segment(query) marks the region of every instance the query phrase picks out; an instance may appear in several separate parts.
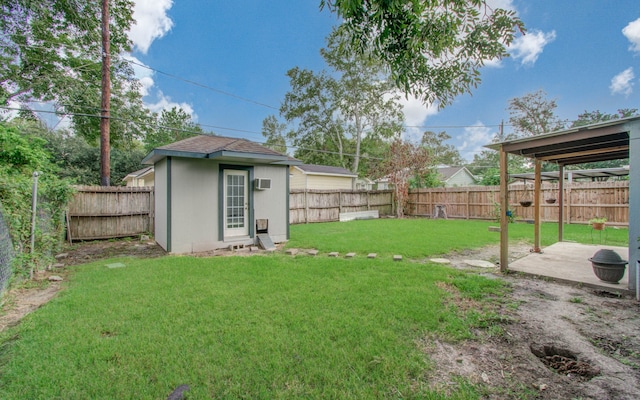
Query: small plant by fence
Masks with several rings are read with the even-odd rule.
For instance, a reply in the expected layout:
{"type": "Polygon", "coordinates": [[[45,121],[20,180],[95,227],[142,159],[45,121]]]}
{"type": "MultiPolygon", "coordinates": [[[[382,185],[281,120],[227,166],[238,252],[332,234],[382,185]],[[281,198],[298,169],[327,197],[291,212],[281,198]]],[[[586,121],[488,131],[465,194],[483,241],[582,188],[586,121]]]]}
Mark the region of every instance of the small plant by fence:
{"type": "MultiPolygon", "coordinates": [[[[564,207],[565,223],[586,223],[595,216],[607,218],[608,223],[613,225],[628,226],[629,216],[629,181],[624,181],[605,182],[573,183],[564,187],[564,207]]],[[[431,217],[437,206],[445,206],[448,218],[473,219],[495,219],[495,207],[499,200],[500,188],[496,186],[472,186],[464,187],[421,189],[411,190],[409,196],[409,209],[406,215],[431,217]]],[[[522,185],[511,185],[509,189],[509,204],[517,219],[534,220],[534,206],[524,207],[520,202],[533,199],[533,188],[522,185]]],[[[545,183],[541,190],[541,217],[543,221],[553,222],[558,220],[558,184],[545,183]]]]}
{"type": "Polygon", "coordinates": [[[355,191],[333,190],[291,190],[290,195],[290,224],[296,224],[305,223],[339,221],[339,213],[377,210],[380,215],[389,215],[393,214],[393,192],[389,190],[379,191],[355,191]]]}
{"type": "Polygon", "coordinates": [[[69,240],[87,240],[134,236],[144,233],[154,233],[154,187],[114,187],[80,186],[75,187],[76,193],[69,204],[67,219],[69,240]]]}

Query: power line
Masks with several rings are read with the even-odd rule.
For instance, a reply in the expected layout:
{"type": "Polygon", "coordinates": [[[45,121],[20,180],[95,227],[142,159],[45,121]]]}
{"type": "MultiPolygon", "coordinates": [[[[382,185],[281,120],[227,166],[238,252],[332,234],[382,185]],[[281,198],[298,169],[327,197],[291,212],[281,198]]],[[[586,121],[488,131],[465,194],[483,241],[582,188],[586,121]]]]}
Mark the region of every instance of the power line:
{"type": "MultiPolygon", "coordinates": [[[[109,119],[125,122],[135,122],[142,125],[155,127],[161,129],[167,129],[177,132],[188,133],[196,135],[216,135],[212,132],[203,132],[166,126],[155,123],[129,120],[130,119],[121,118],[111,115],[109,119]]],[[[347,157],[356,157],[356,154],[346,153],[342,153],[335,151],[323,150],[284,144],[287,149],[295,149],[327,154],[341,155],[347,157]]],[[[78,113],[62,113],[52,110],[40,110],[30,109],[31,112],[53,114],[67,116],[73,116],[97,118],[101,118],[101,116],[96,114],[78,113]]],[[[255,132],[240,130],[240,129],[219,127],[221,129],[246,133],[257,133],[255,132]]],[[[1,109],[16,111],[22,111],[23,109],[14,107],[4,106],[0,106],[1,109]]],[[[362,159],[382,160],[382,158],[364,155],[360,155],[361,160],[362,159]]],[[[253,141],[263,145],[267,143],[265,142],[253,141]]]]}
{"type": "MultiPolygon", "coordinates": [[[[441,129],[446,129],[467,128],[475,128],[494,127],[498,127],[502,124],[491,124],[487,125],[483,124],[484,125],[420,125],[405,125],[406,128],[418,128],[441,129]]],[[[514,125],[508,124],[503,124],[503,126],[512,126],[514,125]]]]}
{"type": "Polygon", "coordinates": [[[155,72],[177,80],[185,82],[190,84],[196,86],[207,89],[211,91],[243,101],[257,105],[267,108],[279,111],[279,108],[270,105],[246,98],[218,89],[211,87],[207,85],[177,76],[148,66],[131,60],[124,59],[124,61],[155,72]]]}
{"type": "MultiPolygon", "coordinates": [[[[213,92],[237,99],[238,100],[274,110],[279,111],[279,108],[271,105],[247,98],[225,91],[188,79],[154,68],[127,58],[121,57],[118,61],[138,66],[180,81],[209,90],[213,92]]],[[[43,46],[34,45],[23,46],[25,47],[40,48],[46,48],[43,46]]],[[[99,64],[98,60],[95,64],[99,64]]],[[[141,79],[135,78],[139,81],[141,79]]]]}

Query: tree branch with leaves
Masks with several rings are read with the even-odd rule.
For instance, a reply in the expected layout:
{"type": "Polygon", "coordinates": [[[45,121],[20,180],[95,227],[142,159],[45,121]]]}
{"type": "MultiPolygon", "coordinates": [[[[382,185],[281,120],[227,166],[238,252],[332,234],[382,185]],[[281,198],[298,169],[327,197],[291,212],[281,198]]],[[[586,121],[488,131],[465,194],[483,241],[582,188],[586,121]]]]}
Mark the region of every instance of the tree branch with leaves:
{"type": "Polygon", "coordinates": [[[524,26],[513,10],[491,8],[486,0],[321,0],[320,7],[327,8],[345,20],[340,29],[344,31],[343,50],[373,57],[389,67],[392,79],[400,89],[421,99],[425,103],[443,106],[450,104],[457,95],[468,93],[480,83],[480,68],[488,61],[499,60],[508,55],[507,47],[514,39],[517,32],[524,32],[524,26]]]}

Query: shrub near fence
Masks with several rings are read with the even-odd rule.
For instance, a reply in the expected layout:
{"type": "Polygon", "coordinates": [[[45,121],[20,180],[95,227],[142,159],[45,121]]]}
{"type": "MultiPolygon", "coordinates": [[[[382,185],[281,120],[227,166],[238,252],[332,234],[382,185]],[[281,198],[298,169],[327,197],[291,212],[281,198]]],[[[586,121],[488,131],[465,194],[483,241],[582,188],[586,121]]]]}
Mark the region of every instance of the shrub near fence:
{"type": "Polygon", "coordinates": [[[87,240],[134,236],[144,233],[154,233],[154,187],[117,187],[77,186],[75,195],[69,204],[68,215],[68,235],[71,240],[87,240]]]}
{"type": "MultiPolygon", "coordinates": [[[[607,218],[608,224],[624,226],[628,226],[629,216],[629,181],[613,181],[611,182],[594,182],[565,184],[564,191],[565,223],[585,223],[597,216],[607,218]]],[[[470,186],[466,187],[419,189],[409,190],[409,203],[407,215],[413,216],[432,217],[436,205],[444,205],[449,218],[490,220],[495,218],[496,205],[499,201],[500,186],[470,186]]],[[[530,183],[527,189],[522,185],[510,185],[509,190],[509,204],[518,219],[534,220],[534,207],[523,207],[519,202],[523,200],[532,200],[534,195],[533,187],[530,183]]],[[[541,189],[541,217],[543,221],[556,222],[558,218],[558,201],[550,205],[544,200],[552,198],[558,199],[558,184],[545,183],[541,189]]]]}
{"type": "Polygon", "coordinates": [[[393,192],[389,190],[381,191],[367,191],[359,190],[355,191],[333,190],[290,190],[290,223],[293,224],[319,222],[339,221],[339,213],[378,210],[380,215],[388,215],[393,214],[393,192]]]}

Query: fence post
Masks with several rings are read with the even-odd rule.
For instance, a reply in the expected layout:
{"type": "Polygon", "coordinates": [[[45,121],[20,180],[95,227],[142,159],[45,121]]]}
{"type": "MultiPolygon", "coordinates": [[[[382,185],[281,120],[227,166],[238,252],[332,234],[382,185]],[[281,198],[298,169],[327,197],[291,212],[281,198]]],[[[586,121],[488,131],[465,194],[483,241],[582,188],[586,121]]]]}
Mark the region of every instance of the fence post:
{"type": "Polygon", "coordinates": [[[32,212],[31,231],[30,253],[34,254],[35,240],[36,216],[37,199],[38,187],[38,178],[39,174],[36,170],[32,175],[34,179],[33,181],[32,196],[32,212]]]}

